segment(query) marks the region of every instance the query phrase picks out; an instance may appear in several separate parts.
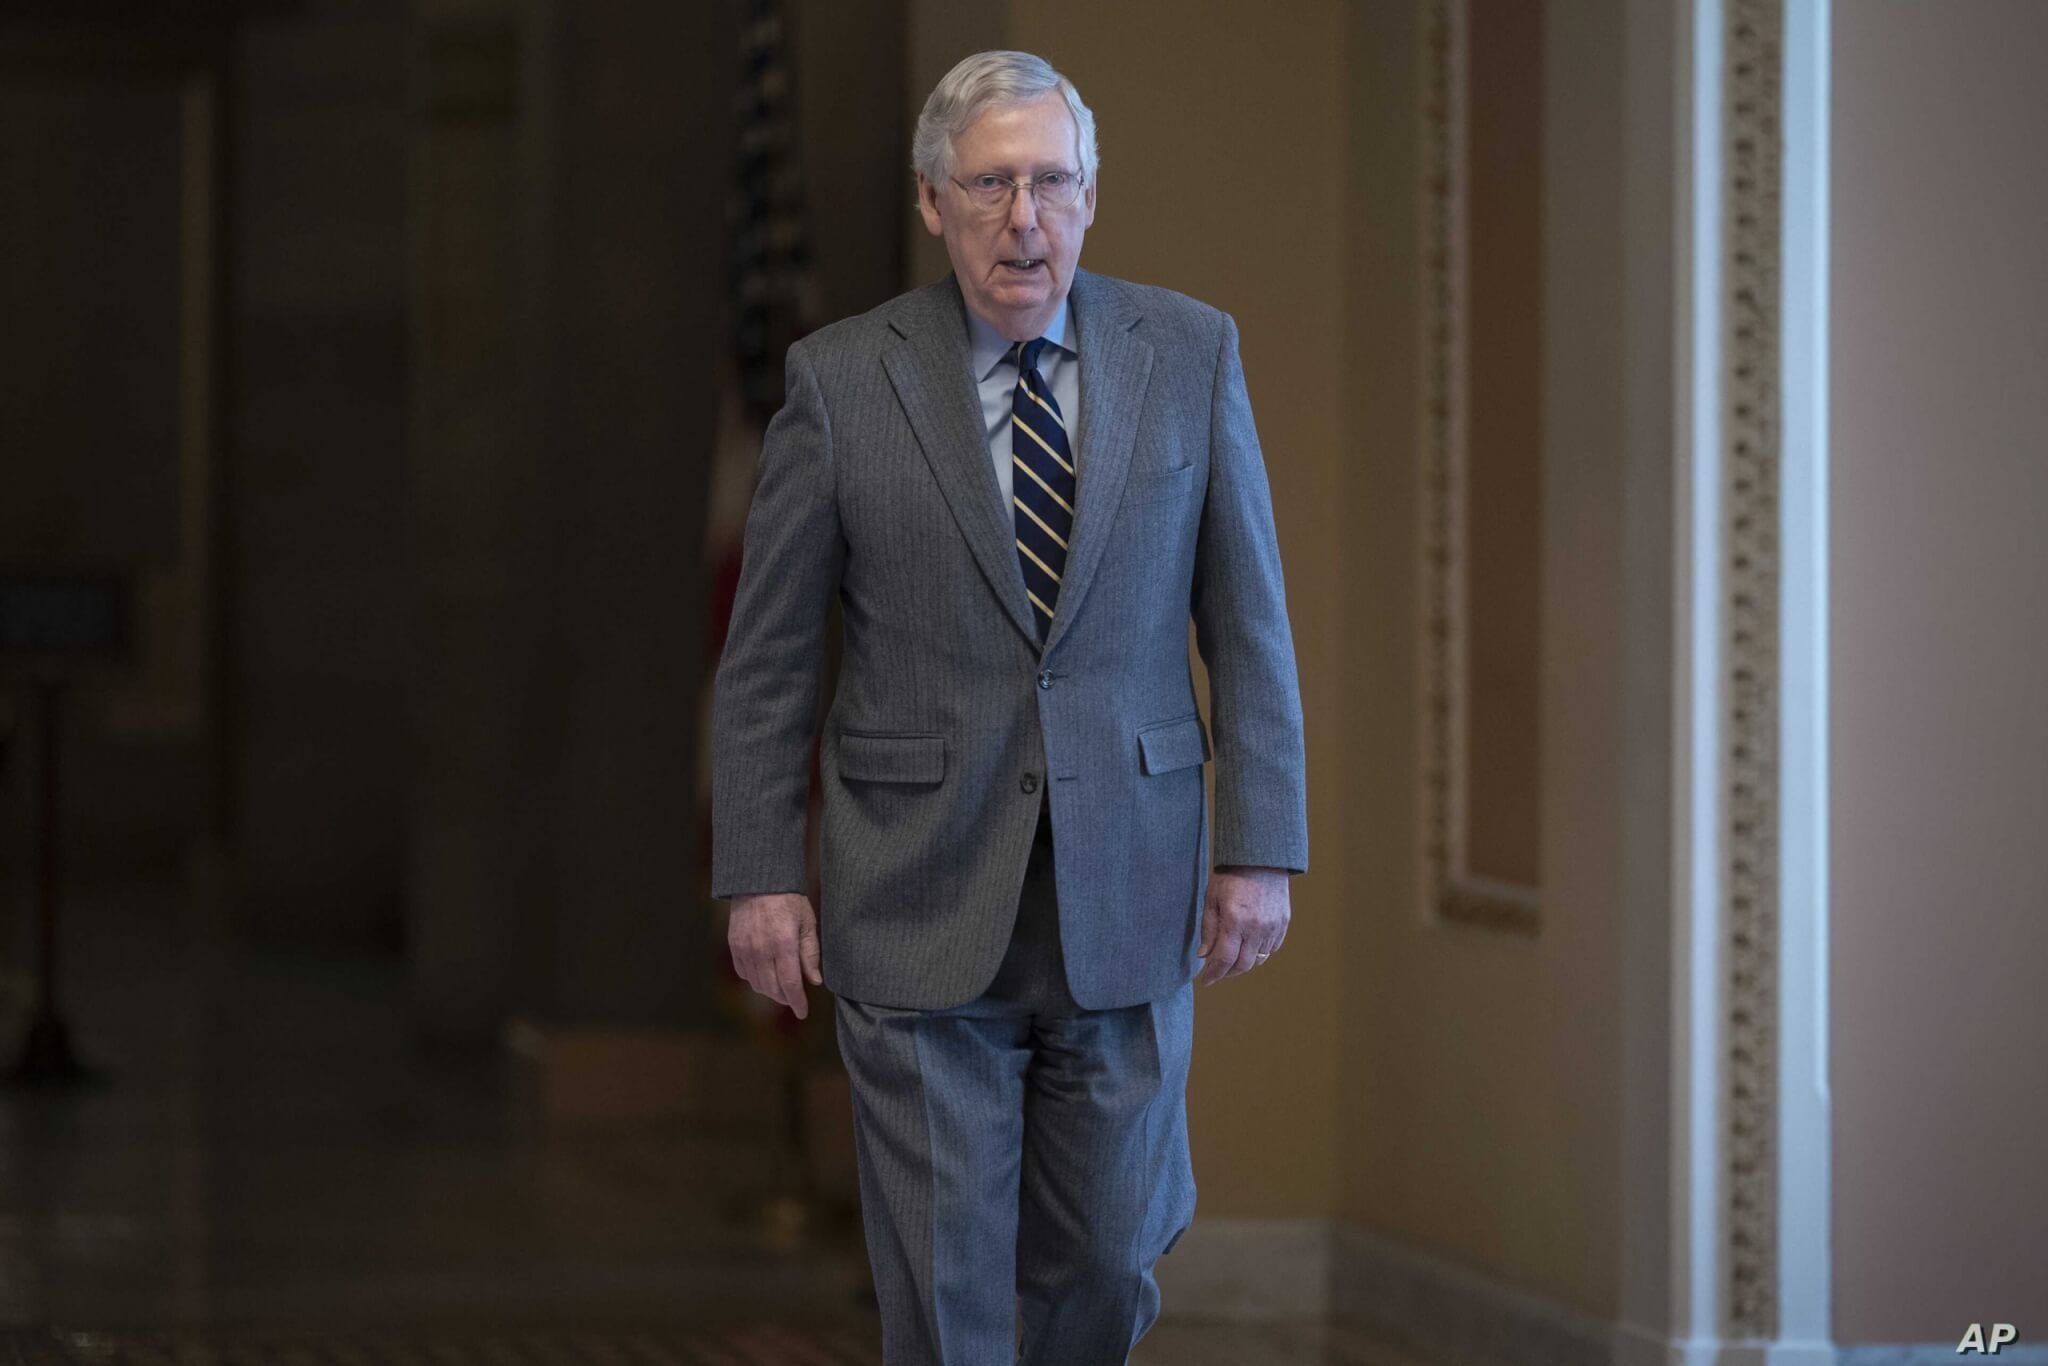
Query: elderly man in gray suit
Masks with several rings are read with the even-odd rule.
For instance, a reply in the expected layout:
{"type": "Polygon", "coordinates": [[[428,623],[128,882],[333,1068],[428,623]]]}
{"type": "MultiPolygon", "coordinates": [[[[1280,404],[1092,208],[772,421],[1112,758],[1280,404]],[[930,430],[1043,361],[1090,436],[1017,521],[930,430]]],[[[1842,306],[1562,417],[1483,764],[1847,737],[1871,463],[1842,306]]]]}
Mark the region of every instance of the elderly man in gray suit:
{"type": "Polygon", "coordinates": [[[1152,1267],[1191,1223],[1196,1198],[1184,1119],[1195,985],[1250,972],[1281,947],[1289,920],[1288,876],[1307,868],[1302,716],[1270,498],[1230,316],[1182,295],[1080,271],[1077,257],[1097,207],[1095,120],[1071,82],[1034,55],[987,51],[960,62],[931,93],[914,135],[919,211],[952,260],[949,277],[819,331],[789,348],[786,404],[768,428],[714,707],[714,894],[732,899],[728,938],[735,965],[753,987],[804,1015],[807,983],[835,994],[839,1045],[852,1082],[860,1190],[889,1366],[983,1366],[1021,1358],[1037,1366],[1121,1364],[1161,1307],[1152,1267]],[[843,610],[843,664],[822,732],[821,915],[804,895],[808,765],[829,607],[843,610]],[[1208,674],[1214,745],[1198,711],[1186,636],[1191,616],[1208,674]],[[1203,772],[1215,763],[1214,869],[1203,772]]]}

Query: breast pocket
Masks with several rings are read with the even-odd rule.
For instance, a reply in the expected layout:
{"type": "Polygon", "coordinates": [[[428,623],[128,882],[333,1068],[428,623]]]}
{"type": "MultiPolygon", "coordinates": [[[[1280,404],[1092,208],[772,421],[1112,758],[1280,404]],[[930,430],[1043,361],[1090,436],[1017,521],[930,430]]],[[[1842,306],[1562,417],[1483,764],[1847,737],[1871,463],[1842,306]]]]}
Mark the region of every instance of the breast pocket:
{"type": "Polygon", "coordinates": [[[1182,497],[1195,487],[1195,466],[1191,463],[1163,473],[1133,473],[1127,480],[1123,501],[1127,507],[1182,497]]]}

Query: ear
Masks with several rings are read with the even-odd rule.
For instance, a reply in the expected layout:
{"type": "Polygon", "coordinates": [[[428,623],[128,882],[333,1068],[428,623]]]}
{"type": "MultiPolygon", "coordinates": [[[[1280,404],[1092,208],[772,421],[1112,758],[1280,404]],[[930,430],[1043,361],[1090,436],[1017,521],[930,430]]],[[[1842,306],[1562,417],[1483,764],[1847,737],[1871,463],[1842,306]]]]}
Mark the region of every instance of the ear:
{"type": "Polygon", "coordinates": [[[929,234],[936,237],[943,235],[943,223],[939,207],[936,187],[920,172],[917,179],[919,213],[929,234]]]}
{"type": "Polygon", "coordinates": [[[1095,181],[1092,177],[1084,186],[1083,196],[1085,212],[1084,223],[1084,229],[1091,227],[1095,219],[1097,186],[1095,181]]]}

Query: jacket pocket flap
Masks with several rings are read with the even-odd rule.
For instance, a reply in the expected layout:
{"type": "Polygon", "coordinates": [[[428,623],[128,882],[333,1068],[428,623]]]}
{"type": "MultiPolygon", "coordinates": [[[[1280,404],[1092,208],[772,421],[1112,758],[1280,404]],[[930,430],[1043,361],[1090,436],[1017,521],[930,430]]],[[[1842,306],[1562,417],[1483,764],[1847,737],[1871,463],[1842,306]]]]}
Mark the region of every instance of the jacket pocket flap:
{"type": "Polygon", "coordinates": [[[1211,757],[1209,740],[1198,714],[1150,726],[1138,731],[1144,773],[1155,775],[1202,763],[1211,757]]]}
{"type": "Polygon", "coordinates": [[[938,735],[841,733],[837,761],[838,772],[844,778],[878,782],[926,783],[942,781],[945,768],[944,739],[938,735]]]}

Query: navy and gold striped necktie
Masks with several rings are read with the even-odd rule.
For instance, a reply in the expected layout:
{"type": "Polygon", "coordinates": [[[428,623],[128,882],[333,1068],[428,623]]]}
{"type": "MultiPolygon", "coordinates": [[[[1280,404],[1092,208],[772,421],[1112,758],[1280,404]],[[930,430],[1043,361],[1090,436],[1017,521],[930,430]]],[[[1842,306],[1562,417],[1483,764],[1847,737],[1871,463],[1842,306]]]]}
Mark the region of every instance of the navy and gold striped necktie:
{"type": "Polygon", "coordinates": [[[1013,508],[1019,559],[1033,607],[1040,641],[1044,642],[1057,602],[1074,517],[1077,483],[1066,427],[1057,403],[1037,367],[1037,358],[1047,343],[1042,336],[1015,348],[1020,377],[1013,395],[1013,508]]]}

